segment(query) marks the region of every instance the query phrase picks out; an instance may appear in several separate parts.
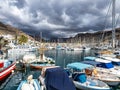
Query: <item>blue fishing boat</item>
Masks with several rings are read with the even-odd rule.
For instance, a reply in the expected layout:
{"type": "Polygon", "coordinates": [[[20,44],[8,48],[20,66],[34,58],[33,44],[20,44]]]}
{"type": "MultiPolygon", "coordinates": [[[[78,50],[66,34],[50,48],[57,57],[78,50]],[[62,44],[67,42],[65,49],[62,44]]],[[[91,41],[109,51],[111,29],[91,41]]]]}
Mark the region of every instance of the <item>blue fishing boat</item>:
{"type": "Polygon", "coordinates": [[[72,78],[75,85],[78,89],[87,90],[110,90],[110,87],[105,83],[99,80],[93,79],[89,77],[89,79],[83,71],[84,70],[87,68],[93,68],[93,66],[91,65],[85,64],[78,62],[74,62],[76,63],[71,63],[67,65],[67,68],[72,69],[73,73],[72,71],[72,78]]]}
{"type": "Polygon", "coordinates": [[[27,80],[25,80],[21,81],[21,82],[18,87],[17,90],[42,90],[40,84],[37,79],[32,79],[32,76],[30,75],[27,80]]]}

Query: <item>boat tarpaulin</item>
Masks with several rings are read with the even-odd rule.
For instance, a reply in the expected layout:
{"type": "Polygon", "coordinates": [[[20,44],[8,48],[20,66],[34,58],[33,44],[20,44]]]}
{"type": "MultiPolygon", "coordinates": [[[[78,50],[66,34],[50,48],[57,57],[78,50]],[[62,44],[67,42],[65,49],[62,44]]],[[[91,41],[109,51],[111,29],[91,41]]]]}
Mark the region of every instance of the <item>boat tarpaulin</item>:
{"type": "Polygon", "coordinates": [[[91,56],[84,57],[84,60],[91,60],[93,61],[97,58],[92,56],[91,56]]]}
{"type": "Polygon", "coordinates": [[[66,71],[60,67],[55,67],[57,68],[50,68],[46,70],[45,75],[45,81],[46,89],[49,90],[76,90],[76,89],[72,81],[69,77],[67,73],[68,72],[64,72],[66,71]]]}
{"type": "Polygon", "coordinates": [[[69,68],[79,70],[83,70],[87,68],[92,68],[94,66],[91,65],[78,62],[73,62],[75,63],[71,63],[66,66],[69,68]]]}
{"type": "Polygon", "coordinates": [[[105,68],[109,68],[107,69],[112,68],[114,67],[112,63],[102,63],[102,67],[105,68]]]}

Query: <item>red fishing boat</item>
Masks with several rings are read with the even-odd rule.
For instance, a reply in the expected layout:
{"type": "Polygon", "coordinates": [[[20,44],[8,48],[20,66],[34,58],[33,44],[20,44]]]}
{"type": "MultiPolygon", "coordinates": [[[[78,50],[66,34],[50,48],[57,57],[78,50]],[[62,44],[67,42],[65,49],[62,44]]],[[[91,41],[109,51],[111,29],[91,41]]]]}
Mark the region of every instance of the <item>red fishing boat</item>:
{"type": "Polygon", "coordinates": [[[8,60],[0,60],[0,81],[1,81],[8,77],[8,75],[10,75],[15,68],[16,66],[16,62],[15,62],[8,60]]]}

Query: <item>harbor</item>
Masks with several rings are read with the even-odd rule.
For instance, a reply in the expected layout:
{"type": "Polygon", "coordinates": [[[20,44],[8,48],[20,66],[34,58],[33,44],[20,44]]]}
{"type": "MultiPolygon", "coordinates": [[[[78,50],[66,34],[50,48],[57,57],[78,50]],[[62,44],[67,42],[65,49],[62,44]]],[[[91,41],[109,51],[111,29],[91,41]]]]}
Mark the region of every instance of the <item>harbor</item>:
{"type": "MultiPolygon", "coordinates": [[[[53,58],[55,61],[55,65],[58,66],[63,67],[61,68],[66,68],[67,66],[67,64],[75,62],[82,62],[84,59],[84,57],[89,56],[95,56],[96,49],[95,51],[94,49],[79,51],[74,51],[60,50],[52,49],[54,50],[49,50],[45,51],[45,56],[53,58]]],[[[34,78],[38,79],[41,73],[41,70],[35,69],[30,68],[29,64],[26,68],[26,70],[19,70],[17,67],[16,70],[4,81],[6,82],[3,82],[1,86],[1,90],[16,90],[18,87],[21,81],[26,79],[28,76],[32,74],[34,78]],[[6,85],[3,84],[5,83],[6,85]]],[[[119,85],[118,85],[114,87],[110,87],[114,89],[111,90],[119,90],[119,85]]],[[[37,52],[33,52],[37,54],[35,55],[39,55],[39,54],[38,50],[37,52]]],[[[32,53],[30,52],[29,52],[30,54],[32,53]]],[[[22,58],[21,56],[20,58],[22,58]]]]}
{"type": "Polygon", "coordinates": [[[35,1],[25,0],[0,0],[0,11],[0,90],[120,90],[120,24],[119,26],[120,20],[119,21],[120,16],[119,12],[120,0],[93,0],[92,2],[88,0],[63,0],[59,1],[55,0],[49,0],[49,2],[46,0],[35,1]]]}

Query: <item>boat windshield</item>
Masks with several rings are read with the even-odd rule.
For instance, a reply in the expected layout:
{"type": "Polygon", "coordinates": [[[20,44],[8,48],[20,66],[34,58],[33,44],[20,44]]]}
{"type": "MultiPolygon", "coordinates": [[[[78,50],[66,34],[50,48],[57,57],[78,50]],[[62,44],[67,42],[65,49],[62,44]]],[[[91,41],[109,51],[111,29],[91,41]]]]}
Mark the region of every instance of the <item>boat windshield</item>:
{"type": "Polygon", "coordinates": [[[99,67],[105,68],[109,69],[114,67],[112,63],[102,63],[97,66],[99,67]]]}
{"type": "Polygon", "coordinates": [[[120,62],[113,62],[112,61],[113,65],[120,66],[120,62]]]}

